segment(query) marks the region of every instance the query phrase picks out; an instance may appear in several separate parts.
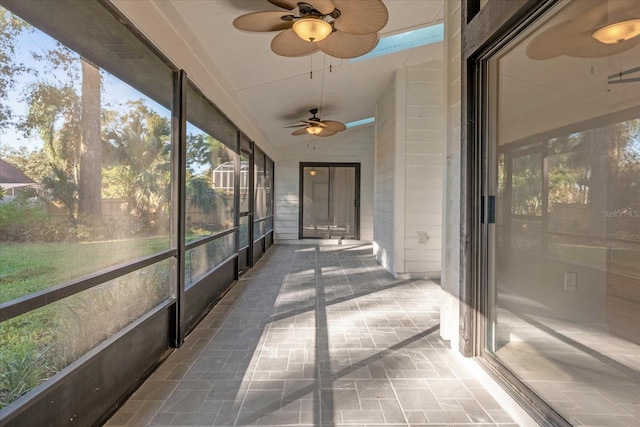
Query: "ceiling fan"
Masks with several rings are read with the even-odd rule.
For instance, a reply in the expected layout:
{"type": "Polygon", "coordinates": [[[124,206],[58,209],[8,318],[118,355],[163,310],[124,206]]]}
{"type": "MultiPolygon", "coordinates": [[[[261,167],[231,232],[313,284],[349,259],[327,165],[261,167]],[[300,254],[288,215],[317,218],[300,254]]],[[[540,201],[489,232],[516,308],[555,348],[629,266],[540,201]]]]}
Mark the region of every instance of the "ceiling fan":
{"type": "Polygon", "coordinates": [[[382,0],[267,0],[272,4],[288,11],[273,10],[249,13],[235,19],[232,25],[241,30],[259,32],[281,31],[271,41],[271,50],[280,56],[293,57],[309,55],[319,50],[331,56],[344,59],[357,57],[365,54],[374,49],[379,40],[379,32],[388,22],[388,11],[382,0]]]}
{"type": "Polygon", "coordinates": [[[296,136],[309,134],[320,137],[326,137],[334,135],[338,132],[346,130],[346,126],[342,123],[337,121],[328,120],[322,121],[317,115],[319,109],[316,108],[309,110],[312,115],[312,117],[307,120],[299,120],[305,124],[286,126],[289,128],[297,127],[302,128],[293,132],[292,135],[296,136]]]}

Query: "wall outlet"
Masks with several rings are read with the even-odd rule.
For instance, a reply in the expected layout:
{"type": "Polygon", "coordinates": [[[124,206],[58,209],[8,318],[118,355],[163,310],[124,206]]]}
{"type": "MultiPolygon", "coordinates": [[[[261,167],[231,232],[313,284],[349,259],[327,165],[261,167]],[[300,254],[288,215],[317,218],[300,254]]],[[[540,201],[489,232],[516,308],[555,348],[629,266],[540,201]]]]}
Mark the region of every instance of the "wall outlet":
{"type": "Polygon", "coordinates": [[[575,291],[577,288],[577,273],[575,272],[565,272],[564,281],[564,290],[569,291],[575,291]]]}

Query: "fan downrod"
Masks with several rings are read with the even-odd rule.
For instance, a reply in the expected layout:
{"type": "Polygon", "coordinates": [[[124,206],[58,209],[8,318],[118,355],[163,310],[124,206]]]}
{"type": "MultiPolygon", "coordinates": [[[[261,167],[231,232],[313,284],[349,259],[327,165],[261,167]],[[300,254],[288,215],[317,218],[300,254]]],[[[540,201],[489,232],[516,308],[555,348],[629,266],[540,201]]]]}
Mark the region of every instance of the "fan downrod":
{"type": "Polygon", "coordinates": [[[298,7],[301,17],[314,16],[323,18],[324,17],[329,16],[335,19],[341,16],[341,12],[337,9],[334,8],[332,12],[328,14],[324,14],[314,8],[311,4],[303,2],[299,2],[298,7]]]}

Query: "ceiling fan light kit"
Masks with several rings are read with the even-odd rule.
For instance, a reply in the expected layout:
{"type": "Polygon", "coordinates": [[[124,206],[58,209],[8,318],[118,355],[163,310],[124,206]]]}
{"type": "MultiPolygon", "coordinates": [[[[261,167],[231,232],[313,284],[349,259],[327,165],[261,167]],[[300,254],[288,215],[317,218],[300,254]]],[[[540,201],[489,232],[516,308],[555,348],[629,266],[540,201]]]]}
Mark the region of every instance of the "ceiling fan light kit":
{"type": "Polygon", "coordinates": [[[382,0],[307,0],[303,2],[295,0],[267,0],[272,4],[287,11],[270,11],[254,12],[239,16],[233,21],[233,25],[240,30],[258,32],[280,31],[271,41],[271,48],[274,53],[287,57],[296,57],[308,55],[321,51],[330,56],[345,59],[349,59],[364,55],[374,49],[379,39],[379,31],[388,23],[388,11],[382,0]]]}
{"type": "Polygon", "coordinates": [[[317,125],[312,125],[307,127],[306,128],[306,132],[312,135],[316,135],[320,133],[323,129],[321,126],[317,125]]]}
{"type": "Polygon", "coordinates": [[[601,43],[606,44],[617,44],[631,39],[640,35],[640,19],[632,19],[610,24],[594,32],[592,36],[601,43]]]}
{"type": "Polygon", "coordinates": [[[295,33],[303,40],[313,42],[323,40],[333,32],[333,27],[327,22],[318,18],[302,18],[294,22],[292,28],[295,33]]]}

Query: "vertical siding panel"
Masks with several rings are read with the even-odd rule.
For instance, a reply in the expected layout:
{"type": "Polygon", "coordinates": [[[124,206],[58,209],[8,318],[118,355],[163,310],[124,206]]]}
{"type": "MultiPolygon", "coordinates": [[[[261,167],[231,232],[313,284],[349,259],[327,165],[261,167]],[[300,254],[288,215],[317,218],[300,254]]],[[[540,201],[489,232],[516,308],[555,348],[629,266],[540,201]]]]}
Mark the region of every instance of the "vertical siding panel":
{"type": "Polygon", "coordinates": [[[440,231],[442,224],[442,208],[443,156],[445,133],[444,78],[443,61],[440,59],[407,69],[407,78],[403,88],[406,92],[406,106],[407,116],[405,130],[405,158],[404,179],[406,183],[404,211],[405,218],[404,229],[405,238],[403,242],[406,262],[403,271],[412,276],[440,277],[441,244],[440,231]],[[421,241],[420,237],[428,236],[426,241],[421,241]]]}
{"type": "Polygon", "coordinates": [[[393,274],[395,270],[394,203],[395,177],[396,170],[395,163],[395,152],[396,122],[395,81],[391,81],[376,105],[375,146],[375,175],[374,180],[375,184],[374,211],[374,250],[377,261],[393,274]]]}

